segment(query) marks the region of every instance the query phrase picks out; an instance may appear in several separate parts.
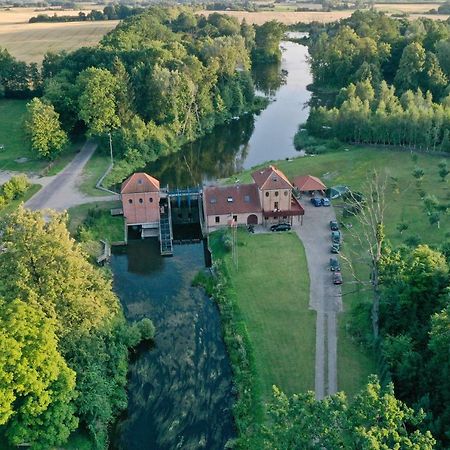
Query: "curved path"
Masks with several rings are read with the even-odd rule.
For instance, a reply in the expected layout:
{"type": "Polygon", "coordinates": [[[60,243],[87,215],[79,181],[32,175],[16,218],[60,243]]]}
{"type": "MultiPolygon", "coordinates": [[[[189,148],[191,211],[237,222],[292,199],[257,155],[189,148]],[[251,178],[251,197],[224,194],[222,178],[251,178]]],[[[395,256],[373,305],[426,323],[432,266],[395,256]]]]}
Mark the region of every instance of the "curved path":
{"type": "Polygon", "coordinates": [[[337,313],[342,311],[342,300],[340,287],[333,284],[332,279],[332,273],[329,269],[329,263],[331,243],[331,234],[329,226],[330,220],[335,220],[335,214],[332,207],[313,207],[307,196],[301,203],[305,210],[303,225],[295,227],[295,230],[302,241],[305,248],[310,279],[310,308],[317,312],[316,327],[315,381],[316,398],[320,399],[337,392],[337,313]]]}
{"type": "Polygon", "coordinates": [[[58,211],[62,211],[76,205],[98,201],[103,201],[118,200],[120,195],[102,196],[88,196],[79,191],[78,187],[82,178],[83,169],[96,149],[97,144],[87,141],[79,152],[63,171],[53,177],[46,177],[42,179],[42,183],[39,179],[33,181],[45,186],[25,203],[26,207],[33,210],[52,209],[58,211]]]}

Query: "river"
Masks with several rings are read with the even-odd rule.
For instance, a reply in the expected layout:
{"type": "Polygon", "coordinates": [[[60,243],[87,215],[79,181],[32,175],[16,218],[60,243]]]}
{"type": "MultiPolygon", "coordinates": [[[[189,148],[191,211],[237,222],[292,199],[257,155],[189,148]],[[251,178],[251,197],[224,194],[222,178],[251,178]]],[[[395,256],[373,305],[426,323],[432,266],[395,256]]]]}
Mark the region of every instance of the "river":
{"type": "Polygon", "coordinates": [[[298,156],[292,141],[299,124],[305,122],[309,113],[308,102],[312,94],[306,89],[312,80],[307,61],[307,47],[290,41],[283,41],[281,45],[282,51],[282,60],[281,67],[275,65],[255,68],[253,74],[257,90],[273,100],[258,116],[249,114],[216,128],[209,134],[193,143],[185,145],[182,150],[162,158],[146,167],[146,171],[160,180],[163,185],[169,184],[173,188],[199,185],[217,180],[268,161],[298,156]]]}
{"type": "MultiPolygon", "coordinates": [[[[111,259],[111,266],[114,276],[114,289],[122,303],[127,319],[131,321],[146,317],[153,319],[157,331],[152,348],[141,347],[131,360],[128,389],[129,399],[128,411],[121,417],[112,437],[112,448],[122,450],[223,449],[228,441],[235,436],[232,414],[233,395],[231,370],[221,334],[220,319],[217,307],[200,289],[191,287],[191,282],[196,273],[204,267],[203,244],[175,246],[173,258],[160,257],[157,240],[129,241],[128,247],[116,248],[111,259]]],[[[217,128],[210,134],[192,144],[185,146],[180,152],[161,159],[145,170],[171,187],[193,186],[231,175],[241,170],[268,161],[297,155],[292,140],[299,124],[307,119],[308,110],[305,106],[311,94],[305,89],[311,79],[306,59],[307,47],[291,42],[282,42],[283,56],[281,65],[254,69],[255,87],[273,100],[266,109],[256,116],[248,115],[217,128]]]]}

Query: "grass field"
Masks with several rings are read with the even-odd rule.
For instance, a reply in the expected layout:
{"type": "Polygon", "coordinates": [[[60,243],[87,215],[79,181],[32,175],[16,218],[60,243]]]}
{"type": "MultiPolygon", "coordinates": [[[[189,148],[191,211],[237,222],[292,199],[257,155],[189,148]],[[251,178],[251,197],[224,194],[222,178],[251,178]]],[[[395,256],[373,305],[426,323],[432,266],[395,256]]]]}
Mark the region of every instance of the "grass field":
{"type": "Polygon", "coordinates": [[[26,172],[47,175],[54,175],[64,168],[66,164],[70,161],[81,146],[81,142],[72,143],[63,154],[50,164],[48,161],[37,159],[35,154],[30,147],[24,129],[24,123],[26,111],[26,100],[8,100],[4,99],[0,101],[0,116],[2,119],[0,122],[0,143],[5,147],[0,152],[0,170],[26,172]],[[26,162],[16,162],[20,158],[27,158],[26,162]]]}
{"type": "Polygon", "coordinates": [[[93,240],[98,240],[103,239],[110,242],[121,241],[124,239],[124,230],[123,217],[119,216],[111,217],[110,210],[121,206],[120,202],[111,201],[109,202],[88,203],[73,207],[68,210],[69,221],[68,228],[72,236],[76,233],[80,225],[84,224],[91,235],[93,240]],[[89,215],[95,216],[95,220],[89,220],[89,215]]]}
{"type": "MultiPolygon", "coordinates": [[[[395,245],[402,243],[409,237],[418,236],[426,243],[438,245],[442,240],[450,238],[450,214],[442,217],[440,230],[436,225],[430,225],[427,216],[423,210],[423,203],[420,199],[412,172],[417,165],[426,171],[421,188],[428,193],[433,193],[442,204],[448,204],[450,200],[450,182],[442,183],[438,175],[438,164],[443,156],[419,155],[417,162],[413,161],[410,153],[397,151],[366,148],[349,147],[349,151],[324,154],[312,157],[296,158],[291,162],[283,160],[275,163],[289,178],[300,175],[309,174],[320,177],[327,185],[345,184],[356,190],[361,190],[371,170],[376,169],[380,174],[384,173],[387,178],[386,200],[387,204],[385,220],[387,238],[395,245]],[[401,222],[408,222],[409,228],[401,235],[395,227],[401,222]],[[392,176],[400,189],[397,193],[392,176]]],[[[352,283],[351,271],[343,265],[344,282],[343,291],[344,311],[339,317],[338,356],[338,387],[352,396],[366,380],[367,375],[375,370],[375,364],[369,352],[354,341],[348,330],[351,307],[357,303],[371,301],[371,291],[352,283]]],[[[368,280],[368,269],[363,263],[363,259],[356,258],[349,249],[362,254],[355,241],[344,231],[344,241],[343,252],[352,256],[357,274],[363,279],[368,280]]],[[[250,170],[239,175],[240,182],[251,182],[250,170]]],[[[337,207],[338,220],[342,221],[342,211],[337,207]]],[[[355,221],[345,219],[346,223],[357,225],[355,221]]]]}
{"type": "Polygon", "coordinates": [[[95,187],[96,183],[105,172],[110,164],[110,159],[109,155],[98,153],[98,149],[92,156],[85,166],[83,170],[83,179],[79,187],[80,191],[90,196],[98,196],[111,195],[108,193],[100,190],[95,187]]]}
{"type": "Polygon", "coordinates": [[[301,392],[314,389],[315,331],[316,312],[309,310],[309,280],[304,249],[296,234],[291,233],[250,235],[247,231],[238,230],[238,251],[239,259],[238,270],[234,267],[229,253],[224,256],[231,279],[231,288],[235,292],[238,305],[246,325],[254,352],[256,369],[262,391],[263,401],[270,397],[274,383],[288,393],[301,392]]]}
{"type": "MultiPolygon", "coordinates": [[[[300,22],[309,23],[315,21],[323,23],[327,23],[349,17],[355,10],[335,11],[330,12],[322,11],[293,11],[288,8],[279,8],[272,11],[249,12],[243,11],[215,11],[235,17],[240,21],[244,19],[249,23],[257,24],[259,25],[271,20],[276,20],[288,25],[300,22]]],[[[425,15],[424,13],[431,9],[436,8],[443,3],[426,3],[408,4],[395,3],[391,4],[375,4],[374,8],[391,13],[409,13],[411,20],[423,16],[428,17],[434,20],[446,20],[450,15],[425,15]]],[[[214,11],[203,10],[199,12],[206,16],[214,11]]]]}

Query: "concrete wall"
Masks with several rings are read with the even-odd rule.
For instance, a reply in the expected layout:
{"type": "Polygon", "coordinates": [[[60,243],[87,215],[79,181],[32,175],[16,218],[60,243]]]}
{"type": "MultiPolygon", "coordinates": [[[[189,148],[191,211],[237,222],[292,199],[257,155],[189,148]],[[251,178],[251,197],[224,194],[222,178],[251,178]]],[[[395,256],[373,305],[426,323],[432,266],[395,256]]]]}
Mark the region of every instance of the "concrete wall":
{"type": "Polygon", "coordinates": [[[160,217],[159,201],[160,197],[158,192],[152,192],[148,193],[142,193],[122,194],[122,201],[124,216],[127,220],[127,225],[135,224],[139,224],[159,221],[160,217]]]}

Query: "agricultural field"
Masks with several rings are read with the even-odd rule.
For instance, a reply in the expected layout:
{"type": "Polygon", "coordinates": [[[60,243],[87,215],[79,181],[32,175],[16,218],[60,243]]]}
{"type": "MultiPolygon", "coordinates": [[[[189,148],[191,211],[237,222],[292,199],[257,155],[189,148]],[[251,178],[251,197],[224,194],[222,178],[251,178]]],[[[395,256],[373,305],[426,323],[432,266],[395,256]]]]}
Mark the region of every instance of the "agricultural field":
{"type": "MultiPolygon", "coordinates": [[[[297,11],[293,10],[291,5],[287,7],[278,6],[272,11],[249,12],[243,11],[217,11],[237,18],[240,21],[244,19],[249,23],[260,25],[271,20],[276,20],[288,25],[294,24],[300,22],[309,23],[315,21],[323,23],[331,22],[348,17],[355,11],[351,9],[344,11],[333,11],[329,12],[323,11],[297,11]]],[[[435,20],[446,20],[450,15],[429,15],[424,14],[431,9],[436,8],[443,3],[423,3],[413,4],[392,3],[388,4],[374,4],[375,9],[381,10],[390,14],[395,13],[405,13],[409,14],[411,19],[425,16],[435,20]]],[[[205,11],[199,11],[206,16],[214,11],[205,11]]],[[[304,7],[300,3],[298,7],[304,7]]]]}
{"type": "MultiPolygon", "coordinates": [[[[0,9],[0,47],[4,47],[15,57],[28,63],[32,62],[41,63],[45,53],[49,51],[74,50],[83,46],[96,45],[103,36],[117,25],[118,21],[73,22],[63,23],[28,23],[29,18],[39,13],[63,15],[72,15],[77,14],[82,10],[36,10],[32,8],[11,8],[10,10],[0,9]]],[[[85,13],[91,10],[86,8],[85,13]]]]}
{"type": "MultiPolygon", "coordinates": [[[[309,174],[320,177],[325,184],[329,186],[344,184],[355,190],[363,191],[369,173],[375,168],[386,180],[386,209],[385,216],[386,236],[393,245],[398,245],[420,236],[428,244],[437,245],[446,239],[450,239],[450,215],[444,215],[441,219],[440,228],[430,223],[412,173],[416,167],[422,168],[425,172],[420,189],[435,196],[441,204],[448,204],[450,200],[450,182],[441,182],[438,172],[442,156],[423,154],[412,155],[408,152],[361,147],[349,147],[347,151],[334,152],[311,157],[297,158],[291,161],[278,161],[274,163],[290,178],[300,175],[309,174]],[[409,227],[401,233],[397,228],[400,223],[406,223],[409,227]]],[[[342,263],[344,280],[343,293],[344,312],[339,315],[338,355],[338,388],[351,396],[366,382],[368,374],[374,371],[375,365],[367,350],[359,345],[349,332],[351,318],[350,309],[357,303],[370,303],[371,293],[369,286],[357,285],[353,280],[353,272],[347,264],[342,263]]],[[[369,270],[364,261],[364,253],[351,233],[343,230],[343,251],[352,261],[355,273],[361,280],[369,280],[369,270]]],[[[352,233],[358,226],[356,219],[344,218],[338,201],[335,207],[338,220],[352,226],[352,233]]],[[[237,175],[242,183],[251,182],[250,171],[237,175]]],[[[229,182],[236,182],[234,176],[229,182]]]]}
{"type": "Polygon", "coordinates": [[[220,250],[220,232],[212,235],[213,256],[223,258],[231,278],[230,295],[235,295],[236,301],[246,326],[254,353],[256,371],[263,401],[267,401],[271,397],[273,384],[290,394],[314,389],[315,327],[316,313],[309,309],[309,277],[303,245],[295,233],[250,234],[246,231],[238,230],[237,240],[238,268],[233,265],[230,252],[223,254],[220,250]]]}

